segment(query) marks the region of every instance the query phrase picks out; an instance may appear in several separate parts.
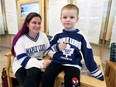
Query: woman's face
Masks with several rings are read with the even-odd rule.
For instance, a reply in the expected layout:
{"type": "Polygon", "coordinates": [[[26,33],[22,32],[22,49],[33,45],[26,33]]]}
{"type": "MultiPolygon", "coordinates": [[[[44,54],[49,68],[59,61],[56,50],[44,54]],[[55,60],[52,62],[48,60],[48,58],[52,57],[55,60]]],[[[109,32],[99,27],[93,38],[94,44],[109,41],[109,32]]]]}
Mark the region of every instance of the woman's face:
{"type": "Polygon", "coordinates": [[[41,27],[41,21],[40,17],[33,17],[29,23],[28,25],[27,23],[27,25],[29,29],[29,34],[31,35],[35,35],[40,31],[41,27]]]}

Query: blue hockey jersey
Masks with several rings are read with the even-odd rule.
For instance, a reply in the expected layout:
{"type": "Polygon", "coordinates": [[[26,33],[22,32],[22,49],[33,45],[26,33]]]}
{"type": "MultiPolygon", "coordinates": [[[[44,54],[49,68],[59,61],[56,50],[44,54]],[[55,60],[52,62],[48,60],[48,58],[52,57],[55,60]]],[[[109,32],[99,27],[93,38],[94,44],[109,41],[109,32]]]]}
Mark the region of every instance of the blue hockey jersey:
{"type": "Polygon", "coordinates": [[[56,34],[53,38],[50,43],[51,45],[48,51],[48,54],[52,56],[52,58],[53,62],[64,65],[65,66],[70,66],[75,67],[81,69],[82,65],[81,62],[82,58],[81,53],[83,54],[83,57],[85,61],[85,63],[88,69],[92,75],[93,76],[99,79],[103,80],[103,76],[102,73],[97,66],[97,65],[94,60],[93,55],[92,49],[88,41],[85,36],[81,31],[77,29],[73,30],[68,30],[62,29],[64,30],[60,33],[56,34]],[[67,44],[66,48],[62,51],[60,51],[58,45],[60,43],[65,43],[67,44]]]}

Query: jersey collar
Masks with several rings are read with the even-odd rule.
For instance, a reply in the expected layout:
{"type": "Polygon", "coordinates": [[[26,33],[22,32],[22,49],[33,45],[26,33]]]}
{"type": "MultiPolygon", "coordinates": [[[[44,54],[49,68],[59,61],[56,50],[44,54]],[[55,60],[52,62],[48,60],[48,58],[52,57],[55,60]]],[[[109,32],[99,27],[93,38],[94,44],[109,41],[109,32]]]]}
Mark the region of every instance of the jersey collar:
{"type": "Polygon", "coordinates": [[[35,38],[33,38],[27,34],[26,35],[29,39],[35,42],[37,41],[39,37],[39,33],[38,33],[35,38]]]}

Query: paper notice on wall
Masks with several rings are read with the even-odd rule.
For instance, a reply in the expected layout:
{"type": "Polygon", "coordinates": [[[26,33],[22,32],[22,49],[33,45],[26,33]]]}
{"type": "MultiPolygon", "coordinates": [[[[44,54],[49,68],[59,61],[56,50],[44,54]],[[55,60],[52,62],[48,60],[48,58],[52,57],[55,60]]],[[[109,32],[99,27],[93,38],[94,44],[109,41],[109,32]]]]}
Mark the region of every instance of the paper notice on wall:
{"type": "Polygon", "coordinates": [[[78,29],[85,33],[85,34],[87,37],[89,41],[90,42],[98,44],[99,43],[100,31],[101,29],[103,16],[106,12],[104,11],[106,7],[105,7],[107,0],[79,0],[77,1],[77,5],[79,8],[79,20],[77,24],[78,29]]]}
{"type": "Polygon", "coordinates": [[[5,5],[6,15],[6,19],[8,31],[9,34],[16,34],[18,31],[18,20],[17,15],[16,4],[16,0],[5,0],[5,5]]]}
{"type": "Polygon", "coordinates": [[[112,31],[111,39],[110,43],[114,43],[115,42],[116,44],[116,15],[115,13],[115,18],[112,31]]]}
{"type": "Polygon", "coordinates": [[[4,30],[3,17],[1,5],[1,1],[0,4],[0,35],[5,33],[4,30]]]}
{"type": "Polygon", "coordinates": [[[64,5],[68,4],[68,0],[49,0],[49,4],[48,7],[49,5],[48,14],[48,24],[49,28],[48,26],[49,30],[49,35],[50,35],[54,36],[56,33],[60,31],[64,28],[62,24],[61,23],[60,18],[61,14],[61,10],[64,5]]]}

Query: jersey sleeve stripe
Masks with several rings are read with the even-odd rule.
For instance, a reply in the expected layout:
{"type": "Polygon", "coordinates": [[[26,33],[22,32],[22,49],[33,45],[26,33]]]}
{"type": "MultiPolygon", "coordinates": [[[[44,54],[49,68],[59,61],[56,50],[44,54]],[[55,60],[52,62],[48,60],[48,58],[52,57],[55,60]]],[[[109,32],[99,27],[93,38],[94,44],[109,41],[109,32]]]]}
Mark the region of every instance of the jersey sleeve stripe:
{"type": "Polygon", "coordinates": [[[101,73],[101,71],[99,69],[96,73],[92,74],[92,75],[96,77],[100,75],[101,73]]]}
{"type": "Polygon", "coordinates": [[[19,54],[17,57],[18,60],[26,56],[29,56],[25,53],[21,53],[23,54],[19,54]]]}
{"type": "Polygon", "coordinates": [[[25,58],[21,64],[24,68],[25,67],[30,58],[29,56],[25,58]]]}
{"type": "Polygon", "coordinates": [[[97,67],[97,69],[91,72],[91,74],[93,74],[97,72],[98,72],[99,69],[97,67]]]}
{"type": "Polygon", "coordinates": [[[102,73],[100,75],[95,78],[101,78],[103,76],[102,73]]]}

